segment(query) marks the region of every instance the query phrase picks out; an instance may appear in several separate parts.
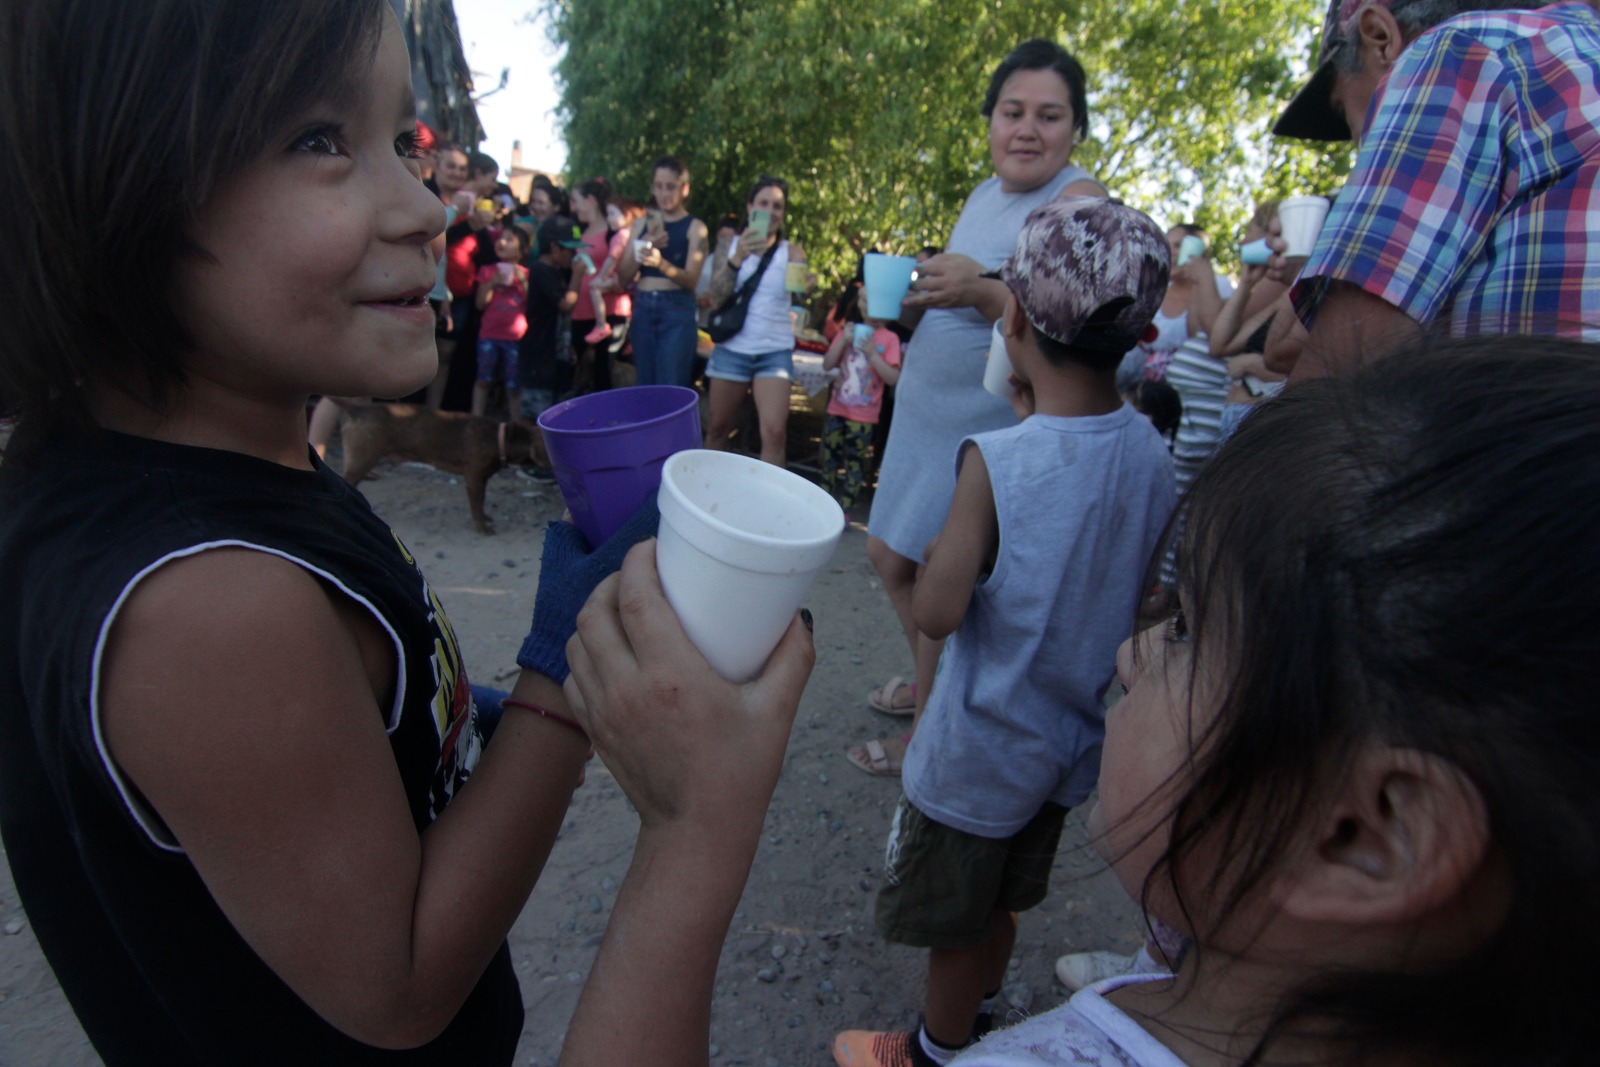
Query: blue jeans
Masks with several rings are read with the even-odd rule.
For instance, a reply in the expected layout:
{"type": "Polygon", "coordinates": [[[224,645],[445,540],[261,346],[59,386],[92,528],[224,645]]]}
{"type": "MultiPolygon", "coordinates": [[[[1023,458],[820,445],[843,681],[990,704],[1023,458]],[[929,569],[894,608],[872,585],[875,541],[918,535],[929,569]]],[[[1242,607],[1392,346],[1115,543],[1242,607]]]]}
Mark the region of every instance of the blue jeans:
{"type": "Polygon", "coordinates": [[[697,342],[696,302],[693,294],[684,289],[635,291],[633,298],[633,315],[630,333],[638,385],[659,384],[691,386],[697,342]]]}

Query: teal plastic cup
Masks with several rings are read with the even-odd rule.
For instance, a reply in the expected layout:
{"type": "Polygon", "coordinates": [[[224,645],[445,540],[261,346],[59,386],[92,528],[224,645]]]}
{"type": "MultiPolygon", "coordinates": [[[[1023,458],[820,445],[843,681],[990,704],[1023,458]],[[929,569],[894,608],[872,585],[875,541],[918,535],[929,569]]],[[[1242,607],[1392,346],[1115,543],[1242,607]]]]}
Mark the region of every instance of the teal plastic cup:
{"type": "Polygon", "coordinates": [[[867,298],[867,316],[892,322],[900,317],[903,301],[911,283],[916,261],[911,257],[869,253],[864,256],[864,279],[867,298]]]}

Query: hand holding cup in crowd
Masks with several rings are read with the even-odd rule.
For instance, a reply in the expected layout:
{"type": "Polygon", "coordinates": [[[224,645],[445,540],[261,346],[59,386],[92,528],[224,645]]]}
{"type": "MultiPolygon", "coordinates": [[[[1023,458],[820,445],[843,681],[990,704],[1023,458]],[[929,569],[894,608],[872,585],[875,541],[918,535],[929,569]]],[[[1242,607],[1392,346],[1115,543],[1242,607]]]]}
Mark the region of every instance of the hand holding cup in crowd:
{"type": "Polygon", "coordinates": [[[469,190],[462,189],[456,192],[451,199],[451,205],[455,210],[457,219],[465,218],[471,214],[475,201],[473,193],[469,190]]]}
{"type": "Polygon", "coordinates": [[[572,673],[564,686],[575,717],[588,733],[598,753],[640,815],[643,833],[674,826],[715,833],[757,834],[778,778],[794,717],[815,657],[811,636],[800,616],[793,617],[758,678],[739,686],[718,676],[691,642],[664,595],[656,565],[655,542],[644,542],[630,551],[619,573],[604,580],[579,614],[576,633],[566,650],[572,673]]]}
{"type": "Polygon", "coordinates": [[[642,242],[636,247],[635,257],[639,266],[647,268],[659,268],[664,260],[660,250],[653,242],[642,242]]]}
{"type": "Polygon", "coordinates": [[[1264,239],[1271,254],[1266,265],[1266,277],[1285,286],[1292,285],[1306,261],[1307,256],[1291,257],[1287,255],[1288,246],[1281,234],[1281,224],[1279,219],[1275,218],[1269,223],[1268,234],[1264,239]]]}
{"type": "MultiPolygon", "coordinates": [[[[1208,255],[1203,251],[1190,257],[1172,269],[1170,277],[1173,282],[1185,285],[1215,284],[1215,276],[1214,267],[1208,255]]],[[[1185,241],[1198,239],[1185,237],[1185,241]]]]}
{"type": "Polygon", "coordinates": [[[916,268],[916,276],[903,302],[904,307],[915,309],[968,307],[976,303],[975,287],[983,273],[981,265],[970,257],[956,253],[942,253],[931,257],[916,268]]]}
{"type": "Polygon", "coordinates": [[[646,212],[645,219],[644,236],[650,239],[652,243],[658,246],[666,244],[668,239],[664,217],[658,209],[651,209],[646,212]]]}

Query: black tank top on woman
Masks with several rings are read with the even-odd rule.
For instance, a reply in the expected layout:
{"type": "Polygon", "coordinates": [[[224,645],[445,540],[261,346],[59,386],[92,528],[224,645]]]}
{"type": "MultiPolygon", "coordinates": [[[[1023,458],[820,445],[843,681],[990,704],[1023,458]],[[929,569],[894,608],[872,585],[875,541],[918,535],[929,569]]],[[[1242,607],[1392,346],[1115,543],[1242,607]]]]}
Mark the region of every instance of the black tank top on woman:
{"type": "MultiPolygon", "coordinates": [[[[429,1046],[399,1053],[371,1048],[338,1032],[302,1002],[248,946],[224,916],[182,850],[110,760],[97,730],[99,660],[118,605],[139,580],[164,562],[208,547],[249,546],[295,562],[372,613],[395,641],[399,658],[393,706],[371,710],[383,722],[417,830],[425,829],[469,778],[482,748],[466,676],[450,623],[408,551],[354,490],[320,462],[308,472],[241,455],[101,432],[45,444],[25,474],[10,470],[0,487],[0,826],[19,895],[48,961],[105,1064],[508,1064],[513,1058],[524,1016],[518,984],[504,943],[450,1026],[429,1046]]],[[[197,709],[194,730],[207,730],[206,709],[197,709]]]]}
{"type": "MultiPolygon", "coordinates": [[[[688,215],[676,221],[664,223],[668,239],[666,246],[660,249],[663,259],[681,270],[686,267],[689,250],[689,231],[695,220],[695,216],[688,215]]],[[[640,270],[641,277],[666,277],[661,271],[655,268],[645,267],[640,270]]]]}

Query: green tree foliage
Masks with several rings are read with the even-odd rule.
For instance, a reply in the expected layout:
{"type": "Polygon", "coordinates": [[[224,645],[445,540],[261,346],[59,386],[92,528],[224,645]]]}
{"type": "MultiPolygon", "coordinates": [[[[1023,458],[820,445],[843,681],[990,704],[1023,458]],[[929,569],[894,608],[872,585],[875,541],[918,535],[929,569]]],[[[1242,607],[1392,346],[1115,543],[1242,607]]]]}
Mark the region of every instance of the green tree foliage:
{"type": "Polygon", "coordinates": [[[1115,192],[1165,222],[1196,221],[1214,233],[1223,263],[1256,198],[1335,188],[1349,164],[1349,153],[1276,141],[1267,130],[1305,73],[1322,8],[1318,0],[785,0],[547,0],[552,34],[566,49],[557,69],[572,178],[606,174],[625,193],[643,194],[654,157],[673,150],[690,162],[695,210],[707,219],[741,207],[748,183],[761,171],[789,179],[792,225],[826,283],[849,274],[861,250],[907,251],[923,244],[943,245],[969,191],[993,172],[980,107],[992,68],[1018,41],[1040,35],[1061,42],[1088,70],[1091,138],[1073,156],[1115,192]]]}

